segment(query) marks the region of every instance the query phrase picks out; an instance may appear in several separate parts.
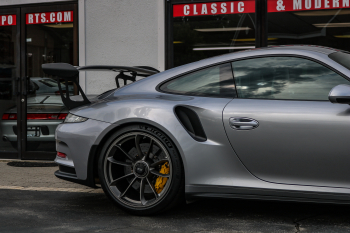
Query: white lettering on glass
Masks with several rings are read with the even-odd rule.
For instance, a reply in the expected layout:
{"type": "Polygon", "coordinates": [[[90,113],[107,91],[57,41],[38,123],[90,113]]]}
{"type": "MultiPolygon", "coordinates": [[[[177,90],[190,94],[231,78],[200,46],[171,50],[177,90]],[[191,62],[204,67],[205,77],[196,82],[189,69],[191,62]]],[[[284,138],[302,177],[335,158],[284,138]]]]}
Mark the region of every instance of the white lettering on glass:
{"type": "Polygon", "coordinates": [[[50,13],[50,20],[51,22],[55,22],[55,13],[51,12],[53,13],[50,13]]]}
{"type": "Polygon", "coordinates": [[[42,13],[41,16],[41,22],[44,23],[46,22],[45,13],[42,13]]]}
{"type": "Polygon", "coordinates": [[[39,23],[38,16],[41,14],[37,13],[35,15],[35,23],[38,23],[38,21],[39,23]]]}
{"type": "Polygon", "coordinates": [[[216,14],[217,13],[217,9],[216,8],[217,4],[213,3],[212,5],[211,3],[211,8],[212,8],[211,12],[212,14],[216,14]]]}
{"type": "Polygon", "coordinates": [[[71,20],[71,12],[64,12],[64,21],[66,22],[70,22],[71,20]]]}
{"type": "Polygon", "coordinates": [[[315,0],[315,8],[321,8],[321,0],[315,0]]]}
{"type": "Polygon", "coordinates": [[[221,13],[226,13],[227,12],[226,3],[221,3],[221,13]]]}
{"type": "Polygon", "coordinates": [[[57,14],[57,21],[60,22],[62,21],[62,14],[63,13],[59,12],[57,14]]]}
{"type": "Polygon", "coordinates": [[[194,4],[193,7],[193,14],[196,15],[198,14],[196,7],[196,4],[194,4]]]}
{"type": "Polygon", "coordinates": [[[293,10],[301,10],[302,8],[302,4],[301,0],[293,0],[293,10]]]}
{"type": "Polygon", "coordinates": [[[244,10],[244,3],[243,2],[239,2],[238,5],[238,10],[239,12],[243,12],[244,10]]]}
{"type": "Polygon", "coordinates": [[[339,7],[339,0],[333,0],[333,5],[334,9],[335,7],[339,7]]]}
{"type": "Polygon", "coordinates": [[[201,14],[207,14],[208,13],[207,10],[207,6],[208,5],[204,4],[202,6],[201,14]]]}
{"type": "Polygon", "coordinates": [[[328,8],[329,8],[329,1],[327,0],[325,0],[325,6],[323,7],[328,8]]]}
{"type": "Polygon", "coordinates": [[[306,9],[310,9],[311,7],[311,0],[305,0],[305,7],[306,9]]]}
{"type": "Polygon", "coordinates": [[[28,14],[28,22],[29,24],[33,23],[33,14],[28,14]]]}
{"type": "Polygon", "coordinates": [[[189,15],[190,11],[189,13],[189,7],[190,9],[189,5],[185,5],[184,8],[184,15],[189,15]]]}
{"type": "Polygon", "coordinates": [[[284,7],[283,3],[284,5],[283,0],[279,0],[277,1],[277,5],[276,9],[279,11],[284,11],[285,9],[285,5],[284,7]]]}

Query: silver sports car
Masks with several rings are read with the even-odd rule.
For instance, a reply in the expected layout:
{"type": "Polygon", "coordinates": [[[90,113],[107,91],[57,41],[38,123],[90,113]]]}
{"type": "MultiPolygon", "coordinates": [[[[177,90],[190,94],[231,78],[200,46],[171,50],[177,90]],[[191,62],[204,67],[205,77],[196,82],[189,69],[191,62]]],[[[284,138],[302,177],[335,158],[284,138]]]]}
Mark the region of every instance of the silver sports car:
{"type": "MultiPolygon", "coordinates": [[[[55,131],[58,124],[62,123],[68,113],[67,110],[63,104],[61,98],[56,94],[59,94],[58,82],[55,80],[50,78],[32,77],[28,81],[27,116],[27,142],[26,149],[29,151],[37,151],[35,150],[49,151],[55,148],[55,131]]],[[[17,107],[15,106],[5,111],[5,112],[2,116],[2,121],[0,121],[0,125],[2,133],[1,137],[3,141],[10,142],[13,148],[17,149],[17,107]]],[[[68,85],[69,94],[73,94],[73,85],[68,85]]],[[[63,92],[67,92],[65,88],[62,88],[63,92]]]]}
{"type": "Polygon", "coordinates": [[[101,69],[119,72],[118,76],[126,81],[138,76],[150,76],[118,89],[112,90],[90,100],[82,93],[82,98],[73,100],[61,93],[63,101],[70,110],[65,122],[58,126],[56,132],[57,157],[55,161],[60,165],[55,175],[60,178],[94,187],[98,181],[108,197],[126,211],[139,215],[154,214],[171,208],[185,200],[190,201],[200,198],[234,198],[339,203],[350,203],[350,69],[350,54],[344,51],[316,46],[279,46],[232,53],[199,61],[158,73],[155,69],[143,67],[101,66],[74,67],[67,64],[46,64],[42,66],[46,73],[59,76],[69,81],[75,80],[80,71],[101,69]]]}

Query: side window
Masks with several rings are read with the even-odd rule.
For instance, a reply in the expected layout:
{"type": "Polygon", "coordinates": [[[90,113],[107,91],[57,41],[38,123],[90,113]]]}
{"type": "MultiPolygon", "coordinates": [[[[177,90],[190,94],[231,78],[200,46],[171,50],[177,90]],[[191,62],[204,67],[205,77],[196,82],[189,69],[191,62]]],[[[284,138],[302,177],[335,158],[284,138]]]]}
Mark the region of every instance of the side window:
{"type": "Polygon", "coordinates": [[[300,100],[328,100],[328,94],[332,88],[340,84],[350,84],[350,82],[341,76],[324,66],[320,64],[306,59],[293,57],[268,57],[264,58],[259,58],[237,61],[232,63],[234,76],[239,99],[240,98],[273,99],[300,100]]]}
{"type": "Polygon", "coordinates": [[[197,71],[170,81],[164,84],[160,88],[160,90],[170,93],[197,96],[221,97],[226,98],[235,98],[235,87],[232,72],[231,66],[228,62],[227,64],[220,65],[197,71]]]}

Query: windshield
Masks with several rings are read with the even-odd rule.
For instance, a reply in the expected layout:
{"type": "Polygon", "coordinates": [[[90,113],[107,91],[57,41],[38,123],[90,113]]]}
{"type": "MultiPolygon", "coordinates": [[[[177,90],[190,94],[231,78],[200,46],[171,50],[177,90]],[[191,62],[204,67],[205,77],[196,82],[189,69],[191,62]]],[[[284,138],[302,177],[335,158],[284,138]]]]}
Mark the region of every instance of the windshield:
{"type": "Polygon", "coordinates": [[[55,81],[51,79],[44,79],[37,81],[49,87],[58,87],[58,85],[57,81],[55,81]]]}
{"type": "Polygon", "coordinates": [[[337,53],[333,53],[329,55],[329,59],[330,58],[336,62],[340,64],[350,70],[350,55],[349,53],[339,52],[335,52],[337,53]]]}
{"type": "MultiPolygon", "coordinates": [[[[46,95],[59,95],[59,90],[58,83],[56,80],[49,78],[31,78],[29,84],[28,82],[29,88],[29,92],[31,96],[46,95]]],[[[73,85],[68,83],[68,92],[72,95],[74,91],[74,87],[73,85]]],[[[66,93],[66,84],[61,82],[61,87],[64,93],[66,93]]]]}

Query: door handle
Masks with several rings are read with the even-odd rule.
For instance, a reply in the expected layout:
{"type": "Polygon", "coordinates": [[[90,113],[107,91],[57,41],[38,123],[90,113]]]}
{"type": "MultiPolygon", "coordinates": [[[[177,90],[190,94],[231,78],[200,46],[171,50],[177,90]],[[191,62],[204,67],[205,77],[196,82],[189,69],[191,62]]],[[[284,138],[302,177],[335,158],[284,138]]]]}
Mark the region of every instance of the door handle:
{"type": "Polygon", "coordinates": [[[257,128],[259,126],[259,122],[253,119],[244,117],[241,118],[233,117],[229,119],[230,126],[234,129],[241,130],[248,130],[257,128]]]}

